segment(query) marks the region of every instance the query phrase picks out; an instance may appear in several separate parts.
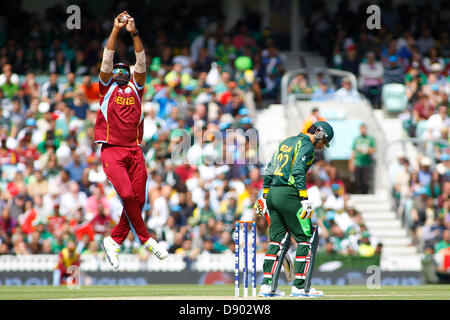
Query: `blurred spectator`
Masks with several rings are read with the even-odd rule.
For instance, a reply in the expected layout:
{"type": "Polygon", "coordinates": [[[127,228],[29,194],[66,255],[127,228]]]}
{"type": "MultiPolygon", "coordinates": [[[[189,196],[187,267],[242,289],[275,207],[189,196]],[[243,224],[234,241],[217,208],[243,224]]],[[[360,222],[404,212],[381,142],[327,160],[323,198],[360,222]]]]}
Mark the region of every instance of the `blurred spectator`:
{"type": "Polygon", "coordinates": [[[58,262],[53,275],[53,285],[56,286],[64,284],[67,284],[68,277],[73,276],[73,269],[70,273],[69,268],[72,266],[79,267],[81,262],[79,254],[75,250],[76,246],[74,241],[69,241],[64,249],[62,249],[58,256],[58,262]]]}
{"type": "Polygon", "coordinates": [[[361,234],[361,243],[358,250],[358,254],[363,257],[369,257],[374,256],[376,248],[371,245],[369,237],[370,237],[370,234],[366,231],[361,234]]]}
{"type": "Polygon", "coordinates": [[[190,50],[193,61],[197,61],[200,54],[200,52],[204,47],[206,50],[205,54],[209,56],[214,56],[215,52],[216,41],[209,31],[206,28],[203,33],[197,36],[193,41],[190,47],[190,50]]]}
{"type": "Polygon", "coordinates": [[[201,72],[207,72],[211,67],[211,63],[213,62],[213,58],[209,55],[208,51],[205,47],[201,47],[199,51],[197,58],[195,59],[194,70],[195,71],[200,73],[201,72]]]}
{"type": "Polygon", "coordinates": [[[9,238],[12,234],[15,226],[16,226],[17,222],[17,220],[10,216],[10,210],[8,206],[7,206],[5,207],[4,207],[1,213],[0,220],[0,237],[4,239],[5,239],[9,238]]]}
{"type": "Polygon", "coordinates": [[[397,83],[403,83],[404,81],[404,72],[401,67],[398,63],[398,58],[396,55],[392,55],[388,58],[388,62],[387,65],[384,70],[384,84],[397,83]]]}
{"type": "Polygon", "coordinates": [[[313,107],[312,111],[311,109],[311,114],[309,114],[303,123],[302,128],[303,128],[302,131],[305,135],[311,125],[318,121],[326,121],[326,119],[324,117],[320,116],[320,112],[318,108],[317,107],[313,107]]]}
{"type": "Polygon", "coordinates": [[[85,193],[79,190],[79,184],[75,181],[71,181],[69,185],[69,191],[61,195],[60,214],[68,219],[75,217],[75,211],[80,207],[86,207],[87,198],[85,193]]]}
{"type": "Polygon", "coordinates": [[[331,87],[330,89],[328,81],[329,80],[323,79],[319,82],[318,87],[318,88],[315,89],[311,100],[314,101],[322,101],[329,100],[333,98],[334,91],[331,87]]]}
{"type": "Polygon", "coordinates": [[[97,242],[95,241],[90,241],[88,245],[87,249],[82,252],[81,255],[91,255],[96,256],[98,253],[99,255],[99,246],[97,242]]]}
{"type": "Polygon", "coordinates": [[[101,235],[102,239],[104,237],[107,230],[108,226],[114,226],[114,223],[115,224],[113,220],[110,216],[110,212],[108,208],[104,208],[102,204],[100,203],[97,207],[97,214],[90,222],[91,225],[95,234],[101,235]]]}
{"type": "Polygon", "coordinates": [[[31,233],[31,239],[29,242],[28,247],[29,247],[32,254],[37,254],[41,253],[42,249],[42,246],[40,240],[40,233],[37,231],[33,231],[35,232],[31,233]]]}
{"type": "Polygon", "coordinates": [[[188,74],[192,76],[193,74],[194,61],[191,57],[189,50],[189,46],[185,45],[181,48],[181,53],[173,58],[173,63],[176,64],[180,64],[182,67],[182,72],[188,74]]]}
{"type": "Polygon", "coordinates": [[[442,71],[440,67],[445,65],[444,59],[443,58],[438,56],[438,52],[436,47],[432,46],[434,47],[429,48],[428,55],[426,56],[422,59],[423,63],[423,67],[426,73],[432,72],[437,70],[438,71],[442,71]]]}
{"type": "Polygon", "coordinates": [[[39,98],[39,93],[40,85],[36,82],[35,78],[35,74],[31,72],[30,72],[26,74],[26,76],[25,81],[21,84],[20,88],[23,89],[26,100],[26,105],[30,105],[32,97],[33,98],[39,98]]]}
{"type": "Polygon", "coordinates": [[[354,140],[352,150],[353,150],[351,158],[349,162],[349,170],[354,173],[355,178],[355,182],[356,192],[362,194],[367,194],[370,189],[370,184],[372,180],[373,166],[373,161],[372,157],[376,150],[375,141],[373,137],[367,134],[367,127],[364,123],[360,127],[360,131],[361,135],[354,140]]]}
{"type": "Polygon", "coordinates": [[[5,255],[9,254],[9,248],[7,243],[6,242],[2,242],[1,244],[0,242],[0,255],[5,255]]]}
{"type": "Polygon", "coordinates": [[[13,198],[13,201],[10,209],[9,211],[12,218],[18,219],[19,216],[24,213],[25,209],[25,195],[21,194],[19,194],[13,198]]]}
{"type": "Polygon", "coordinates": [[[355,45],[352,44],[347,47],[345,56],[342,60],[341,70],[348,71],[352,73],[357,77],[359,76],[359,70],[360,60],[357,53],[355,45]]]}
{"type": "Polygon", "coordinates": [[[288,94],[312,94],[313,92],[312,88],[309,86],[305,77],[303,74],[301,74],[297,76],[290,82],[288,89],[288,94]]]}
{"type": "Polygon", "coordinates": [[[283,58],[276,47],[272,43],[267,46],[269,47],[261,53],[262,57],[262,62],[264,85],[264,90],[268,97],[273,99],[276,96],[280,89],[281,82],[281,78],[284,72],[283,62],[283,58]]]}
{"type": "Polygon", "coordinates": [[[93,188],[92,195],[86,199],[85,211],[87,220],[89,221],[99,214],[98,209],[100,205],[102,206],[104,210],[110,210],[110,205],[108,200],[104,193],[102,186],[98,184],[98,185],[94,186],[93,188]]]}
{"type": "Polygon", "coordinates": [[[34,52],[31,62],[31,68],[36,74],[40,74],[47,73],[49,70],[49,66],[48,57],[44,54],[44,50],[41,48],[37,48],[34,52]]]}
{"type": "Polygon", "coordinates": [[[216,58],[223,68],[227,70],[227,69],[231,68],[232,62],[235,59],[237,55],[236,49],[232,43],[231,44],[231,39],[229,35],[224,35],[224,36],[221,40],[216,46],[216,50],[215,55],[216,58]]]}
{"type": "Polygon", "coordinates": [[[71,72],[70,66],[70,62],[66,59],[64,52],[65,51],[59,50],[56,54],[54,58],[50,61],[49,68],[49,72],[51,73],[55,73],[61,75],[65,75],[71,72]]]}
{"type": "Polygon", "coordinates": [[[66,103],[70,103],[74,100],[75,93],[78,87],[78,83],[76,83],[75,78],[76,80],[74,72],[70,72],[66,74],[66,78],[67,82],[63,85],[63,98],[66,103]]]}
{"type": "Polygon", "coordinates": [[[84,77],[83,75],[83,80],[80,86],[79,85],[79,90],[84,93],[86,99],[88,103],[93,103],[98,102],[99,96],[99,86],[97,82],[92,82],[91,80],[91,76],[87,75],[85,75],[84,77]]]}
{"type": "Polygon", "coordinates": [[[75,53],[75,58],[72,60],[70,68],[71,72],[73,72],[78,76],[84,75],[88,72],[88,68],[85,57],[83,51],[84,50],[77,50],[75,53]]]}
{"type": "Polygon", "coordinates": [[[424,157],[420,160],[420,164],[418,174],[418,182],[423,186],[424,186],[428,185],[431,181],[431,171],[430,169],[432,164],[432,160],[428,157],[424,157]]]}
{"type": "Polygon", "coordinates": [[[350,78],[346,77],[344,77],[341,82],[341,88],[338,89],[334,94],[334,98],[336,101],[345,102],[353,102],[360,101],[360,97],[358,92],[357,92],[356,88],[352,88],[352,84],[350,78]]]}
{"type": "Polygon", "coordinates": [[[5,97],[9,99],[13,99],[14,96],[19,89],[19,83],[18,79],[17,74],[13,74],[12,70],[12,66],[8,64],[7,64],[3,66],[3,72],[0,76],[0,89],[2,90],[4,97],[5,97]],[[15,75],[16,77],[13,76],[15,75]]]}
{"type": "Polygon", "coordinates": [[[421,91],[419,91],[417,95],[418,99],[418,101],[414,104],[413,109],[413,114],[414,120],[416,123],[422,120],[428,120],[428,119],[434,112],[434,107],[433,105],[428,98],[428,96],[425,92],[421,91]]]}
{"type": "Polygon", "coordinates": [[[450,253],[448,249],[450,248],[450,230],[446,229],[443,233],[443,235],[442,240],[436,243],[434,249],[436,255],[441,256],[440,259],[442,262],[440,266],[438,266],[438,271],[441,272],[446,272],[450,269],[449,258],[450,253]]]}
{"type": "MultiPolygon", "coordinates": [[[[415,81],[414,85],[416,85],[415,90],[420,89],[418,85],[422,85],[426,83],[427,79],[427,76],[420,64],[419,61],[415,61],[413,60],[408,67],[405,75],[405,79],[406,85],[411,84],[412,81],[415,81]]],[[[413,97],[410,93],[409,98],[413,97]]]]}
{"type": "Polygon", "coordinates": [[[75,150],[71,152],[71,157],[72,161],[64,168],[68,172],[69,176],[69,179],[73,180],[80,183],[83,172],[83,171],[87,166],[86,161],[82,160],[80,154],[75,150]]]}
{"type": "Polygon", "coordinates": [[[13,68],[11,64],[5,63],[2,68],[2,72],[0,75],[0,86],[2,86],[9,78],[9,82],[12,84],[17,85],[19,84],[19,76],[15,73],[13,72],[13,68]]]}
{"type": "Polygon", "coordinates": [[[432,115],[428,118],[427,125],[427,131],[424,138],[431,139],[437,139],[441,138],[441,134],[444,129],[450,127],[450,119],[447,114],[447,106],[443,105],[440,105],[437,110],[437,112],[432,115]]]}
{"type": "Polygon", "coordinates": [[[203,245],[202,251],[201,253],[202,255],[209,254],[219,253],[220,252],[215,249],[214,248],[214,242],[209,238],[208,238],[204,240],[203,245]]]}
{"type": "Polygon", "coordinates": [[[334,184],[332,185],[331,186],[332,194],[328,196],[323,204],[323,208],[326,210],[338,211],[342,211],[344,208],[344,199],[342,194],[340,194],[340,187],[338,184],[334,184]]]}
{"type": "Polygon", "coordinates": [[[155,230],[157,234],[161,234],[164,225],[170,213],[169,211],[168,202],[171,190],[171,186],[165,186],[161,188],[153,190],[150,196],[150,200],[152,205],[152,213],[147,225],[149,229],[155,230]]]}
{"type": "Polygon", "coordinates": [[[192,264],[200,253],[202,251],[198,248],[193,248],[192,245],[192,240],[188,238],[183,241],[182,246],[175,251],[176,256],[177,255],[182,255],[183,257],[183,261],[187,262],[186,263],[186,269],[190,271],[192,264]]]}
{"type": "Polygon", "coordinates": [[[86,120],[87,115],[87,111],[88,111],[90,107],[88,103],[86,101],[84,95],[81,91],[75,91],[73,95],[73,101],[69,102],[68,105],[74,112],[74,115],[78,118],[82,120],[86,120]]]}
{"type": "Polygon", "coordinates": [[[369,100],[376,109],[381,108],[380,101],[381,91],[381,87],[383,83],[383,74],[384,70],[382,64],[376,61],[374,52],[368,52],[366,55],[366,62],[361,62],[359,66],[360,87],[362,92],[369,100]]]}
{"type": "Polygon", "coordinates": [[[62,88],[60,84],[58,82],[58,74],[54,73],[51,73],[49,77],[49,81],[44,83],[41,88],[42,94],[42,100],[46,102],[50,103],[54,102],[54,100],[57,94],[61,94],[62,92],[62,88]]]}
{"type": "Polygon", "coordinates": [[[427,54],[431,48],[435,45],[435,39],[431,36],[431,31],[428,27],[424,26],[426,27],[422,27],[420,32],[420,36],[417,41],[417,45],[421,54],[427,54]]]}

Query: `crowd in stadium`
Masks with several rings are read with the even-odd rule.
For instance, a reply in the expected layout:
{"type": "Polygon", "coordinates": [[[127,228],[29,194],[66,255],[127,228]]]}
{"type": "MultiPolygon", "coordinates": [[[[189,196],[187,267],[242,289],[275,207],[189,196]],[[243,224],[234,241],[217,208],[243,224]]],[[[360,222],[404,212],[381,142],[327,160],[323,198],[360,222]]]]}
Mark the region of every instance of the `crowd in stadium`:
{"type": "MultiPolygon", "coordinates": [[[[146,85],[144,109],[144,151],[149,173],[148,205],[144,209],[145,221],[154,236],[167,245],[169,252],[183,255],[191,261],[199,254],[233,250],[232,229],[234,219],[257,219],[259,251],[264,252],[263,244],[267,239],[267,226],[264,218],[254,217],[253,204],[262,188],[261,164],[206,164],[222,156],[221,148],[211,136],[205,136],[202,144],[202,129],[224,131],[231,128],[252,129],[255,111],[264,101],[278,98],[280,81],[283,71],[283,59],[265,30],[261,30],[253,18],[238,22],[232,30],[224,30],[224,17],[217,17],[211,25],[201,25],[205,21],[189,16],[192,21],[198,21],[198,26],[184,25],[183,18],[168,27],[155,20],[155,26],[147,26],[141,31],[147,48],[148,78],[146,85]],[[188,164],[178,164],[170,155],[183,133],[178,129],[186,129],[194,141],[187,154],[188,164]],[[189,29],[189,42],[178,33],[189,29]],[[145,32],[152,27],[158,32],[145,32]]],[[[118,222],[123,207],[106,180],[92,136],[98,105],[98,70],[103,44],[110,27],[109,21],[86,20],[81,30],[70,37],[59,25],[60,13],[56,6],[48,10],[45,18],[32,14],[27,25],[12,27],[0,50],[0,103],[1,139],[0,254],[43,254],[58,253],[74,239],[78,254],[99,253],[99,240],[118,222]],[[28,37],[15,37],[21,28],[32,30],[28,37]],[[37,81],[46,75],[44,83],[37,81]]],[[[311,197],[316,199],[318,216],[314,218],[323,228],[328,251],[365,256],[373,255],[379,248],[376,239],[371,239],[359,215],[350,204],[343,182],[336,177],[336,168],[322,160],[316,165],[309,182],[311,197]]],[[[116,49],[116,58],[132,64],[127,37],[122,37],[116,49]]],[[[138,252],[145,256],[130,234],[123,246],[123,253],[138,252]]],[[[248,160],[257,154],[255,147],[247,143],[245,153],[236,155],[248,160]]]]}
{"type": "Polygon", "coordinates": [[[382,240],[370,234],[360,212],[356,209],[354,203],[350,198],[343,181],[338,176],[336,167],[323,160],[318,160],[308,176],[308,197],[311,198],[316,206],[315,211],[316,216],[312,220],[313,223],[317,223],[321,231],[321,239],[322,251],[328,254],[334,254],[366,257],[370,257],[381,254],[382,246],[382,240]]]}
{"type": "Polygon", "coordinates": [[[413,238],[413,244],[418,246],[421,251],[431,255],[436,253],[440,264],[450,245],[449,237],[450,217],[449,211],[450,173],[450,150],[448,146],[450,120],[449,116],[450,74],[450,44],[448,31],[450,11],[449,3],[443,0],[438,4],[424,4],[420,6],[411,6],[405,3],[394,6],[392,1],[384,1],[380,4],[382,25],[380,30],[370,30],[366,27],[364,17],[365,4],[361,4],[357,13],[348,9],[347,1],[341,1],[337,12],[334,16],[324,12],[323,7],[317,4],[317,12],[311,15],[309,22],[318,28],[312,29],[311,35],[328,59],[330,66],[351,72],[359,78],[359,91],[367,97],[375,108],[383,107],[389,112],[389,107],[383,104],[383,86],[394,83],[403,84],[406,88],[400,99],[405,101],[405,106],[398,116],[402,121],[406,137],[418,138],[422,141],[415,144],[420,151],[416,158],[400,152],[397,161],[390,164],[390,177],[394,187],[393,193],[396,200],[396,207],[413,238]],[[332,41],[318,35],[329,31],[333,32],[332,41]]]}
{"type": "MultiPolygon", "coordinates": [[[[450,9],[448,2],[442,1],[438,6],[426,5],[416,7],[403,4],[394,7],[391,1],[385,1],[381,4],[382,16],[381,30],[369,30],[366,26],[365,3],[361,4],[357,13],[348,8],[348,1],[341,1],[337,11],[333,14],[325,9],[324,3],[319,1],[307,20],[308,26],[313,26],[305,42],[311,49],[316,48],[327,58],[330,67],[352,72],[358,79],[358,89],[371,103],[375,109],[384,108],[389,111],[388,107],[383,104],[383,85],[397,83],[405,86],[401,99],[405,101],[404,108],[398,115],[402,122],[406,137],[418,138],[422,141],[416,144],[420,151],[417,157],[410,157],[401,152],[397,160],[390,165],[390,178],[393,184],[393,193],[396,200],[396,209],[401,216],[413,238],[413,244],[418,246],[422,252],[430,254],[447,252],[450,245],[448,230],[450,226],[449,202],[450,182],[450,150],[448,146],[450,119],[449,99],[450,91],[449,73],[450,67],[450,46],[448,28],[450,9]],[[332,33],[331,37],[323,36],[332,33]]],[[[333,99],[348,102],[360,99],[356,88],[351,88],[351,82],[344,78],[337,88],[319,73],[317,79],[309,79],[302,75],[298,76],[290,83],[289,93],[305,95],[313,100],[324,100],[333,99]]]]}
{"type": "MultiPolygon", "coordinates": [[[[192,12],[180,9],[170,26],[156,17],[141,30],[147,51],[148,77],[146,85],[144,109],[144,151],[149,173],[149,204],[144,208],[145,222],[156,238],[164,242],[171,253],[183,254],[192,261],[198,254],[233,250],[231,232],[234,218],[257,219],[258,227],[259,251],[264,252],[263,244],[267,237],[265,219],[254,216],[253,204],[262,188],[262,164],[206,164],[206,160],[213,160],[225,150],[208,134],[200,144],[202,132],[193,128],[223,132],[232,128],[252,129],[256,109],[264,107],[264,101],[278,99],[284,59],[271,39],[269,30],[261,28],[258,19],[253,16],[239,22],[230,30],[225,29],[223,16],[213,17],[210,21],[192,12]],[[187,129],[194,142],[187,154],[188,164],[178,164],[170,157],[175,145],[183,137],[179,129],[187,129]]],[[[0,133],[1,137],[0,254],[59,253],[71,239],[76,240],[76,251],[82,254],[99,252],[99,240],[117,223],[122,207],[102,170],[97,147],[93,143],[92,136],[98,105],[98,71],[103,46],[116,8],[104,20],[84,19],[82,29],[70,34],[61,27],[61,7],[55,6],[47,11],[45,18],[31,13],[25,25],[14,25],[0,41],[0,133]]],[[[382,107],[381,88],[385,83],[404,83],[409,104],[405,112],[405,128],[410,137],[441,138],[448,141],[448,86],[449,51],[448,34],[437,18],[425,21],[420,13],[395,14],[402,11],[390,10],[386,0],[383,27],[376,37],[363,26],[359,34],[353,32],[358,20],[348,18],[354,14],[343,5],[335,15],[323,20],[319,14],[311,14],[307,23],[314,27],[308,37],[311,46],[315,43],[328,59],[330,66],[353,72],[359,79],[359,88],[353,88],[347,78],[343,80],[339,89],[334,92],[320,76],[315,87],[300,76],[291,83],[290,92],[312,94],[313,101],[339,97],[346,102],[360,97],[356,89],[368,98],[376,108],[382,107]],[[331,26],[335,33],[330,44],[323,35],[331,26]],[[427,119],[425,130],[418,123],[427,119]],[[338,25],[330,23],[340,17],[338,25]]],[[[400,158],[396,168],[391,167],[399,209],[410,227],[416,243],[429,250],[448,246],[449,212],[449,150],[439,143],[432,143],[432,156],[415,159],[400,158]]],[[[368,233],[360,214],[356,212],[334,167],[320,158],[309,175],[308,194],[317,200],[315,222],[322,228],[324,251],[369,256],[380,252],[381,244],[368,233]]],[[[130,40],[124,34],[116,49],[116,59],[133,64],[130,40]]],[[[122,252],[140,252],[131,232],[122,252]]],[[[245,152],[236,156],[249,160],[259,151],[247,143],[245,152]]],[[[425,6],[425,16],[444,17],[425,6]]],[[[137,24],[146,11],[136,14],[137,24]]],[[[443,1],[442,12],[448,12],[443,1]]]]}

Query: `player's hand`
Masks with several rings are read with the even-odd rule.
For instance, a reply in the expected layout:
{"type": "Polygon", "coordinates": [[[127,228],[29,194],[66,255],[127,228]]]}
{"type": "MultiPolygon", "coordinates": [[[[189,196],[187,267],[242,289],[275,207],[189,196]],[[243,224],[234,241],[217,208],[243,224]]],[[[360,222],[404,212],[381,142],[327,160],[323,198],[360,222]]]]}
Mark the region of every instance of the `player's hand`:
{"type": "Polygon", "coordinates": [[[311,218],[314,212],[312,207],[313,203],[312,201],[306,200],[302,200],[301,203],[302,206],[300,210],[299,211],[301,210],[301,212],[299,216],[300,219],[307,219],[311,218]]]}
{"type": "Polygon", "coordinates": [[[128,18],[126,25],[126,30],[131,33],[135,33],[137,30],[135,24],[134,18],[132,18],[127,12],[128,18]]]}
{"type": "Polygon", "coordinates": [[[266,213],[267,211],[266,199],[264,197],[260,197],[255,203],[254,205],[254,209],[256,210],[257,215],[262,215],[266,213]]]}
{"type": "Polygon", "coordinates": [[[355,165],[353,160],[350,160],[348,164],[349,171],[354,171],[355,169],[355,165]]]}
{"type": "Polygon", "coordinates": [[[126,20],[122,22],[119,20],[123,17],[129,15],[125,12],[127,11],[125,11],[121,13],[114,19],[114,27],[120,29],[127,25],[127,20],[126,20]]]}

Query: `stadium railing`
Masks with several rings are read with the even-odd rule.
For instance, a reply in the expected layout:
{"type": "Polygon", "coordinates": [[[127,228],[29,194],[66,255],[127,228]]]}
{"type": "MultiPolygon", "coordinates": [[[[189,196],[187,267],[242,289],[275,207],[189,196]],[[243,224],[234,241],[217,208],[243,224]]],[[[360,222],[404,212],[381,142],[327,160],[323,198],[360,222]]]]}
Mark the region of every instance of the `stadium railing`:
{"type": "Polygon", "coordinates": [[[285,73],[282,78],[281,83],[281,103],[286,106],[288,102],[288,97],[294,97],[294,95],[296,99],[308,100],[313,96],[308,94],[304,94],[290,95],[288,92],[289,85],[293,78],[299,75],[303,74],[307,79],[309,85],[315,85],[315,75],[322,73],[327,80],[334,86],[340,87],[338,80],[342,78],[347,77],[351,80],[352,88],[358,88],[358,84],[357,79],[353,73],[346,71],[336,69],[328,68],[314,68],[310,69],[306,68],[300,68],[285,73]]]}

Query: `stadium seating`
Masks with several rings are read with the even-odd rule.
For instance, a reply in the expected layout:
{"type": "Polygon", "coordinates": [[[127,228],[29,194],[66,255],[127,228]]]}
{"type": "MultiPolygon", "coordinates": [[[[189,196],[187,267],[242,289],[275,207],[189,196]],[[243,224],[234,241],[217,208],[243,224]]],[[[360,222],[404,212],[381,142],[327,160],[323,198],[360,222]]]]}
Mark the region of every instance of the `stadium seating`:
{"type": "Polygon", "coordinates": [[[392,113],[396,113],[404,111],[407,107],[408,99],[406,95],[406,88],[404,84],[390,83],[392,84],[387,84],[383,86],[382,91],[382,104],[385,110],[392,113]]]}
{"type": "Polygon", "coordinates": [[[422,121],[418,121],[416,125],[416,137],[419,138],[423,138],[425,133],[427,129],[427,120],[420,120],[422,121]]]}

